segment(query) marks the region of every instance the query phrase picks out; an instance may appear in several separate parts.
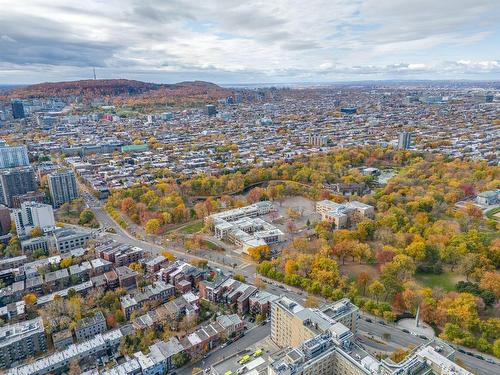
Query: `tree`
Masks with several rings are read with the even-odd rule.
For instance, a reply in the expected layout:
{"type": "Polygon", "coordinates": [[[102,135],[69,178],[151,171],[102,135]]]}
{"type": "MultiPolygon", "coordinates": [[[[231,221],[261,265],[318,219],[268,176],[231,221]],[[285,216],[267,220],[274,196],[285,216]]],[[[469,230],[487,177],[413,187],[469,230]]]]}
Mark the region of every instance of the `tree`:
{"type": "Polygon", "coordinates": [[[27,293],[23,298],[26,304],[31,306],[35,305],[35,304],[37,300],[37,296],[33,293],[27,293]]]}
{"type": "Polygon", "coordinates": [[[80,213],[79,220],[79,224],[81,225],[85,225],[91,223],[95,218],[93,211],[87,208],[80,213]]]}
{"type": "Polygon", "coordinates": [[[499,338],[495,340],[492,346],[492,351],[495,356],[499,358],[500,358],[500,338],[499,338]]]}
{"type": "Polygon", "coordinates": [[[246,281],[245,276],[244,276],[240,274],[234,274],[233,279],[237,281],[244,282],[246,281]]]}
{"type": "Polygon", "coordinates": [[[375,280],[368,286],[368,290],[371,295],[375,297],[377,302],[379,301],[379,298],[383,296],[386,291],[386,290],[384,286],[380,281],[376,280],[375,280]]]}
{"type": "Polygon", "coordinates": [[[485,272],[482,277],[480,281],[480,284],[481,288],[490,290],[494,293],[495,293],[497,299],[500,299],[500,274],[495,272],[485,272]]]}
{"type": "Polygon", "coordinates": [[[256,246],[248,248],[247,251],[250,256],[254,261],[259,262],[270,258],[270,249],[268,245],[258,245],[260,246],[256,246]]]}
{"type": "Polygon", "coordinates": [[[355,245],[354,241],[348,240],[340,240],[342,241],[336,243],[331,249],[332,254],[336,256],[340,261],[341,259],[343,266],[345,263],[345,258],[352,253],[353,249],[355,245]]]}
{"type": "Polygon", "coordinates": [[[189,360],[189,355],[184,352],[180,352],[172,356],[172,364],[177,368],[179,368],[185,365],[189,360]]]}
{"type": "Polygon", "coordinates": [[[305,305],[310,308],[318,307],[319,303],[318,304],[318,299],[313,295],[312,294],[308,294],[306,298],[305,305]]]}
{"type": "Polygon", "coordinates": [[[158,234],[161,227],[161,223],[159,219],[151,219],[149,220],[148,220],[145,226],[146,233],[151,234],[158,234]]]}
{"type": "Polygon", "coordinates": [[[415,260],[416,261],[421,261],[425,258],[426,254],[426,248],[425,243],[420,239],[416,239],[418,240],[414,241],[409,245],[405,248],[405,254],[409,256],[415,260]]]}
{"type": "Polygon", "coordinates": [[[168,261],[173,261],[175,260],[175,256],[170,252],[168,251],[163,251],[162,254],[168,261]]]}
{"type": "Polygon", "coordinates": [[[69,257],[61,260],[60,265],[61,268],[66,268],[70,267],[73,263],[72,259],[73,258],[69,257]]]}
{"type": "Polygon", "coordinates": [[[366,288],[370,282],[372,278],[371,277],[367,272],[360,272],[357,277],[357,279],[356,281],[358,285],[361,289],[362,291],[362,295],[365,295],[366,291],[366,288]]]}
{"type": "Polygon", "coordinates": [[[264,281],[260,277],[256,277],[254,281],[254,286],[261,290],[264,290],[266,287],[266,285],[264,281]]]}
{"type": "Polygon", "coordinates": [[[129,264],[128,267],[133,270],[137,272],[142,270],[142,266],[137,262],[133,262],[129,264]]]}
{"type": "Polygon", "coordinates": [[[30,237],[34,238],[35,237],[40,237],[44,234],[43,233],[42,229],[38,226],[37,226],[33,228],[30,233],[30,237]]]}

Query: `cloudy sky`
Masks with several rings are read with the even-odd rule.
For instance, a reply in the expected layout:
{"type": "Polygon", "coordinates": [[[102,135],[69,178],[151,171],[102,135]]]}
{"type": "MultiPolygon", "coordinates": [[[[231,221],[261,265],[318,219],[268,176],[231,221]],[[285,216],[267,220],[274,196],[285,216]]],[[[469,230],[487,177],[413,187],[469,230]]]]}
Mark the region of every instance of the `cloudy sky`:
{"type": "Polygon", "coordinates": [[[92,67],[96,67],[98,78],[126,78],[157,82],[170,82],[199,79],[221,83],[298,82],[328,82],[348,80],[391,79],[500,79],[500,0],[258,0],[254,1],[216,0],[25,0],[0,0],[0,83],[27,83],[92,78],[92,67]]]}

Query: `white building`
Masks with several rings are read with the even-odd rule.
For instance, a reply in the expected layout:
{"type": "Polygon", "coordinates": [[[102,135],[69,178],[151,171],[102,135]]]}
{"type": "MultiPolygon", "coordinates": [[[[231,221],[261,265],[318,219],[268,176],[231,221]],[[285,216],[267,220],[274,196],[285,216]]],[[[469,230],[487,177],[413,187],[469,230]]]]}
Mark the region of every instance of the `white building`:
{"type": "Polygon", "coordinates": [[[206,220],[211,220],[213,225],[214,232],[216,237],[222,240],[228,240],[240,247],[245,251],[250,248],[262,245],[269,245],[280,242],[284,240],[284,233],[273,225],[257,217],[268,213],[272,211],[273,207],[271,202],[266,201],[256,203],[248,206],[214,214],[206,218],[206,220]]]}
{"type": "Polygon", "coordinates": [[[19,236],[24,236],[29,235],[32,229],[36,227],[40,227],[44,233],[52,231],[55,229],[55,220],[52,206],[50,205],[34,202],[23,202],[20,209],[15,209],[12,214],[16,225],[16,229],[19,236]]]}
{"type": "Polygon", "coordinates": [[[329,200],[323,200],[316,203],[316,211],[321,214],[322,220],[334,223],[336,228],[347,228],[355,222],[367,218],[374,218],[374,207],[357,201],[353,201],[340,204],[329,200]]]}

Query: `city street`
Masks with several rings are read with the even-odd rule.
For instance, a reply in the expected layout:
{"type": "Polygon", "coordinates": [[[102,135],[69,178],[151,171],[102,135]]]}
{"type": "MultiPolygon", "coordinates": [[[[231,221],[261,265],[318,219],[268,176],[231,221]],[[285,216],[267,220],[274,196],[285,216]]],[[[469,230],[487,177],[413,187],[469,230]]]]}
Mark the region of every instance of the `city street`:
{"type": "Polygon", "coordinates": [[[195,364],[183,367],[177,371],[177,374],[182,375],[191,375],[192,368],[198,367],[203,369],[207,368],[220,361],[240,351],[248,348],[270,335],[270,323],[262,326],[258,326],[246,332],[245,336],[235,342],[223,347],[218,347],[211,352],[207,358],[195,364]]]}
{"type": "MultiPolygon", "coordinates": [[[[362,338],[359,343],[369,351],[389,352],[399,348],[406,348],[423,344],[426,340],[402,331],[391,323],[379,324],[380,318],[373,318],[370,323],[360,317],[358,338],[362,338]]],[[[86,202],[93,211],[100,225],[109,228],[114,228],[117,234],[109,234],[118,241],[142,248],[154,254],[158,254],[167,249],[157,244],[136,239],[131,236],[116,223],[107,213],[104,209],[88,196],[84,195],[86,202]]],[[[209,255],[198,251],[196,255],[187,253],[173,243],[172,246],[168,246],[168,250],[181,259],[189,261],[196,259],[206,259],[211,267],[220,269],[227,274],[239,273],[243,275],[249,283],[254,282],[256,275],[255,264],[240,264],[235,270],[228,264],[221,263],[222,254],[218,254],[218,258],[214,261],[209,255]]],[[[215,351],[197,367],[205,368],[236,351],[254,344],[269,334],[271,325],[257,327],[237,342],[215,351]]],[[[472,355],[460,352],[455,355],[469,370],[478,375],[490,375],[500,373],[500,365],[489,363],[472,355]]],[[[258,276],[266,282],[266,290],[273,294],[286,296],[302,304],[306,301],[307,293],[276,281],[258,276]]],[[[178,374],[190,374],[192,367],[182,369],[178,374]]],[[[479,353],[467,348],[461,348],[462,351],[479,355],[479,353]]],[[[326,302],[323,298],[316,297],[320,304],[326,302]]],[[[484,358],[494,358],[481,353],[484,358]]]]}

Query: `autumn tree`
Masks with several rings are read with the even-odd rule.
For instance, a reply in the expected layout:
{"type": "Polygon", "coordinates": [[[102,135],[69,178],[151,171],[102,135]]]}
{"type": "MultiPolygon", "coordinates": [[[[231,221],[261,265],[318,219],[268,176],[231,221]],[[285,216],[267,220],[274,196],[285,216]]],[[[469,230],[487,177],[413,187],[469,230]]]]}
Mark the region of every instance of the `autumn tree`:
{"type": "Polygon", "coordinates": [[[161,223],[159,219],[151,219],[146,223],[145,227],[146,233],[151,234],[158,234],[160,230],[161,226],[161,223]]]}
{"type": "Polygon", "coordinates": [[[377,303],[381,297],[385,294],[386,290],[384,286],[380,281],[376,280],[375,280],[368,286],[368,290],[371,295],[376,298],[377,303]]]}
{"type": "Polygon", "coordinates": [[[37,226],[33,228],[30,233],[30,237],[34,238],[35,237],[40,237],[44,234],[43,233],[42,229],[38,226],[37,226]]]}
{"type": "Polygon", "coordinates": [[[247,251],[250,256],[254,261],[259,262],[270,258],[270,249],[268,245],[258,245],[260,246],[249,247],[247,251]]]}

